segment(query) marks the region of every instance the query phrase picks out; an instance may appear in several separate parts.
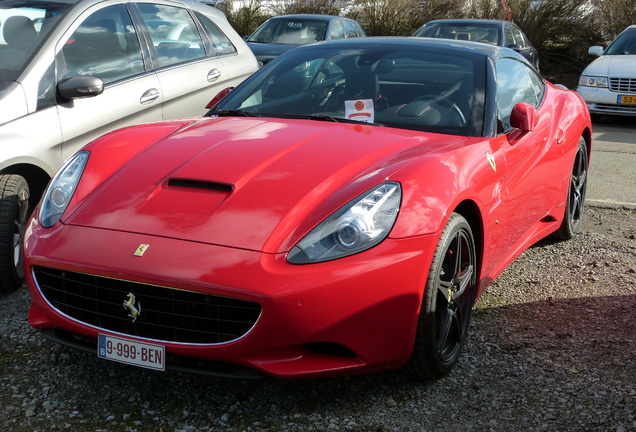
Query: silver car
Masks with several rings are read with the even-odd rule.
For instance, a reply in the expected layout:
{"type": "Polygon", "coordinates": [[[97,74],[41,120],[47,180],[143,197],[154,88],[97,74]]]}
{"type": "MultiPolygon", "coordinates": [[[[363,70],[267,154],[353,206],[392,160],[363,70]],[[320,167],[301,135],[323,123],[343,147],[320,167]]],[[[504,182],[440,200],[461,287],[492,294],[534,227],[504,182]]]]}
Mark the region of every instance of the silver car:
{"type": "Polygon", "coordinates": [[[111,0],[0,0],[0,291],[9,291],[20,287],[24,277],[21,259],[22,236],[29,215],[51,177],[64,160],[84,144],[96,137],[119,127],[144,122],[205,114],[205,105],[222,89],[235,86],[258,69],[257,61],[241,37],[237,35],[221,12],[197,1],[151,0],[138,1],[111,0]]]}
{"type": "Polygon", "coordinates": [[[586,102],[593,118],[597,118],[601,115],[617,115],[636,116],[636,25],[632,25],[625,30],[604,50],[599,46],[594,46],[589,49],[589,53],[599,57],[586,67],[580,78],[577,91],[586,102]]]}

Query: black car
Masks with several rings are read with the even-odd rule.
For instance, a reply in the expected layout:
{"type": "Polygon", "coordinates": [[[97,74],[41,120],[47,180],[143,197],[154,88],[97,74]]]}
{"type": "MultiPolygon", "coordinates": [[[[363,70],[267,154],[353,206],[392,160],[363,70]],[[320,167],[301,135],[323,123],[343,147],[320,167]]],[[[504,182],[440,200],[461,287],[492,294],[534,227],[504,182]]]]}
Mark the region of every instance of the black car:
{"type": "Polygon", "coordinates": [[[473,19],[444,19],[430,21],[418,29],[413,35],[417,37],[425,37],[464,40],[472,41],[510,48],[518,52],[522,55],[539,71],[539,59],[537,50],[533,47],[526,36],[517,25],[509,21],[473,19]]]}
{"type": "Polygon", "coordinates": [[[272,17],[260,26],[253,34],[244,38],[260,63],[265,64],[277,57],[284,52],[296,46],[326,40],[361,37],[366,36],[359,23],[354,20],[337,16],[313,14],[297,14],[272,17]]]}

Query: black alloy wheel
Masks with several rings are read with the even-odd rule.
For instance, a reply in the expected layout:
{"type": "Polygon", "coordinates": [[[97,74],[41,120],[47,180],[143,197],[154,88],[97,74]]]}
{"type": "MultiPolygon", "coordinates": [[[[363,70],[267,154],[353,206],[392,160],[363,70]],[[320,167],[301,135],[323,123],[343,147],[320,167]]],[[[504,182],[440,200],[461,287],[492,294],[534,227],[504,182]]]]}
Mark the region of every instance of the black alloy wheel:
{"type": "Polygon", "coordinates": [[[425,288],[413,353],[406,367],[408,371],[420,377],[435,379],[446,375],[458,361],[465,341],[475,296],[477,281],[477,258],[474,237],[470,226],[464,217],[454,212],[449,219],[442,233],[432,261],[425,288]]]}
{"type": "Polygon", "coordinates": [[[558,230],[554,233],[554,237],[560,240],[569,240],[579,232],[585,207],[585,201],[587,185],[588,169],[588,154],[585,140],[581,137],[578,146],[569,185],[564,218],[561,225],[558,230]]]}
{"type": "Polygon", "coordinates": [[[28,183],[22,176],[13,174],[0,175],[0,291],[9,292],[17,290],[24,283],[24,274],[22,254],[22,245],[24,232],[30,213],[29,199],[30,195],[28,183]]]}

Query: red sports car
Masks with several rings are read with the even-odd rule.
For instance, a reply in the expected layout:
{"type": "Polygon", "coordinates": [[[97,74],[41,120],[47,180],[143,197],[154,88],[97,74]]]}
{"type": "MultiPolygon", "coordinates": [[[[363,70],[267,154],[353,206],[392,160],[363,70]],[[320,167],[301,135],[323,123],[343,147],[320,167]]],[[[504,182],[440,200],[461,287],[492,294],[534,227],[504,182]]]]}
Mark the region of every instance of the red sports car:
{"type": "Polygon", "coordinates": [[[71,157],[52,180],[28,228],[24,246],[27,281],[33,300],[28,320],[50,340],[95,352],[101,358],[160,370],[171,368],[228,376],[316,377],[402,368],[429,379],[444,376],[457,362],[466,336],[472,305],[492,280],[525,249],[548,234],[566,240],[578,232],[583,214],[592,129],[586,105],[576,93],[544,81],[522,56],[508,49],[469,42],[407,38],[360,38],[306,45],[284,54],[227,94],[205,117],[134,126],[102,136],[71,157]]]}

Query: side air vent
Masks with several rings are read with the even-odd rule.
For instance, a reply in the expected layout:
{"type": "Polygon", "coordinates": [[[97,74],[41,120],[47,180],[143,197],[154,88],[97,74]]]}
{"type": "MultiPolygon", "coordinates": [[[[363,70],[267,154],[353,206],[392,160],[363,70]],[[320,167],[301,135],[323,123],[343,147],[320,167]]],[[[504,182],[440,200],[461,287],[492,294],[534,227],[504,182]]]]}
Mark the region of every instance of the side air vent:
{"type": "Polygon", "coordinates": [[[221,192],[227,193],[231,193],[233,189],[232,185],[228,184],[213,182],[202,181],[182,179],[170,179],[168,183],[168,187],[173,187],[193,189],[205,190],[221,192]]]}

